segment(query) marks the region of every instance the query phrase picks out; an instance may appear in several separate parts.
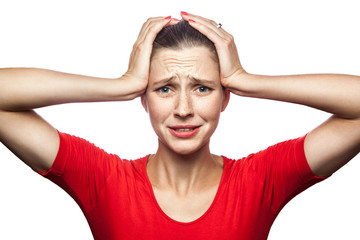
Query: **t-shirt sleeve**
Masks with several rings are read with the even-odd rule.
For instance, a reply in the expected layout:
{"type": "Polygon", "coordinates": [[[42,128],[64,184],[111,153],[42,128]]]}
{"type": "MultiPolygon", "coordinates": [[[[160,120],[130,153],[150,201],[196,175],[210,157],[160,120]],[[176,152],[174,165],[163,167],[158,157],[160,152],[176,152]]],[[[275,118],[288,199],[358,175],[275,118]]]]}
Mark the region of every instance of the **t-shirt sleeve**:
{"type": "Polygon", "coordinates": [[[61,187],[70,195],[71,195],[83,210],[90,210],[97,201],[97,199],[101,192],[102,188],[107,180],[107,178],[111,173],[111,169],[115,168],[120,159],[115,155],[107,153],[93,144],[81,138],[64,133],[58,132],[60,137],[60,144],[58,152],[54,162],[50,170],[46,173],[37,172],[61,187]]]}
{"type": "Polygon", "coordinates": [[[324,177],[319,177],[314,174],[309,166],[305,155],[304,146],[305,136],[302,137],[282,142],[272,146],[252,156],[250,160],[251,161],[251,165],[256,172],[260,179],[260,181],[263,181],[264,193],[269,201],[273,210],[277,212],[281,210],[283,206],[295,196],[311,186],[325,179],[324,177]]]}

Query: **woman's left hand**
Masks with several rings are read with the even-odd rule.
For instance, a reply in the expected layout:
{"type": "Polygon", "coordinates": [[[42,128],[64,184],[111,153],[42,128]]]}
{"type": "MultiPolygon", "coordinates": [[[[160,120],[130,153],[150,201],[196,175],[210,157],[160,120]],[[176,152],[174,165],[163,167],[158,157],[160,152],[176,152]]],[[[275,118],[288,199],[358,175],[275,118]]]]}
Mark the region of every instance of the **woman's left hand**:
{"type": "Polygon", "coordinates": [[[235,44],[233,36],[220,27],[218,25],[215,21],[191,14],[185,12],[181,12],[182,18],[190,23],[189,24],[207,37],[213,42],[216,48],[219,60],[220,68],[220,80],[222,85],[230,90],[236,87],[234,86],[239,86],[239,82],[247,73],[243,68],[240,62],[237,49],[235,44]]]}

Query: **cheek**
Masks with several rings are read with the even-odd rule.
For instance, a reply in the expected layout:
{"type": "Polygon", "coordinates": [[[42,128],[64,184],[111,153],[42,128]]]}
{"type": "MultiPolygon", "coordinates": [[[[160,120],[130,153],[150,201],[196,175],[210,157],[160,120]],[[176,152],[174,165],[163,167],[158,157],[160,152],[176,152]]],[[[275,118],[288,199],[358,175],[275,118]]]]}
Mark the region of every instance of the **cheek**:
{"type": "Polygon", "coordinates": [[[218,96],[214,97],[204,98],[196,101],[196,112],[201,116],[209,120],[216,121],[218,120],[221,112],[222,102],[222,98],[221,96],[218,96]]]}
{"type": "MultiPolygon", "coordinates": [[[[211,95],[207,97],[200,97],[193,96],[192,103],[193,111],[195,115],[202,118],[206,121],[211,122],[217,122],[220,116],[222,108],[222,94],[218,93],[217,94],[211,95]]],[[[147,103],[148,113],[152,124],[155,129],[158,123],[162,123],[173,116],[175,107],[175,99],[171,98],[160,98],[151,94],[147,96],[147,103]]]]}
{"type": "Polygon", "coordinates": [[[157,122],[162,122],[172,113],[173,105],[171,102],[161,98],[156,97],[148,96],[147,101],[148,111],[150,119],[153,125],[157,122]]]}

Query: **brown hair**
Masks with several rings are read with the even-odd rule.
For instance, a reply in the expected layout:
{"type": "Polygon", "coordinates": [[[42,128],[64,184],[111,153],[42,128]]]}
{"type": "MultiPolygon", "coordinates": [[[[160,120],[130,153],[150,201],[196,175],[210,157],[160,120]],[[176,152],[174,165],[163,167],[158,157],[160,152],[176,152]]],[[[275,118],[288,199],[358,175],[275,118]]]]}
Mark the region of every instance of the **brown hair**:
{"type": "Polygon", "coordinates": [[[218,62],[218,58],[215,46],[213,42],[211,41],[204,35],[197,30],[190,26],[187,21],[183,20],[176,24],[164,27],[158,34],[155,39],[153,44],[153,48],[152,55],[154,55],[158,49],[167,48],[179,50],[186,48],[197,47],[206,47],[214,54],[216,62],[218,62]]]}

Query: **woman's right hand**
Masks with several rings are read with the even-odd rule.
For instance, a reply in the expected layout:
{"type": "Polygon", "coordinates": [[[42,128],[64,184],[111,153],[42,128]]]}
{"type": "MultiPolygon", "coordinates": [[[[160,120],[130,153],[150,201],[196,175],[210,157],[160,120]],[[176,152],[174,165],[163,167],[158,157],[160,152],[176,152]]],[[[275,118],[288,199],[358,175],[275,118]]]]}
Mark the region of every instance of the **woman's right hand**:
{"type": "Polygon", "coordinates": [[[154,39],[163,27],[170,24],[177,24],[175,19],[159,17],[149,19],[144,25],[134,46],[130,59],[129,68],[122,78],[102,78],[58,72],[44,69],[26,68],[16,68],[0,69],[0,86],[1,90],[0,99],[0,142],[33,169],[42,172],[46,172],[51,168],[59,148],[59,136],[57,130],[35,113],[32,109],[58,104],[82,102],[122,101],[132,99],[143,94],[147,86],[151,53],[154,39]]]}
{"type": "Polygon", "coordinates": [[[121,77],[121,80],[127,81],[129,85],[134,92],[134,98],[142,95],[145,91],[147,87],[148,83],[150,63],[151,53],[152,53],[153,43],[157,35],[165,26],[177,24],[179,20],[173,19],[169,16],[170,17],[159,17],[149,18],[143,25],[141,29],[138,37],[136,41],[133,46],[133,49],[130,56],[128,69],[126,73],[121,77]]]}

